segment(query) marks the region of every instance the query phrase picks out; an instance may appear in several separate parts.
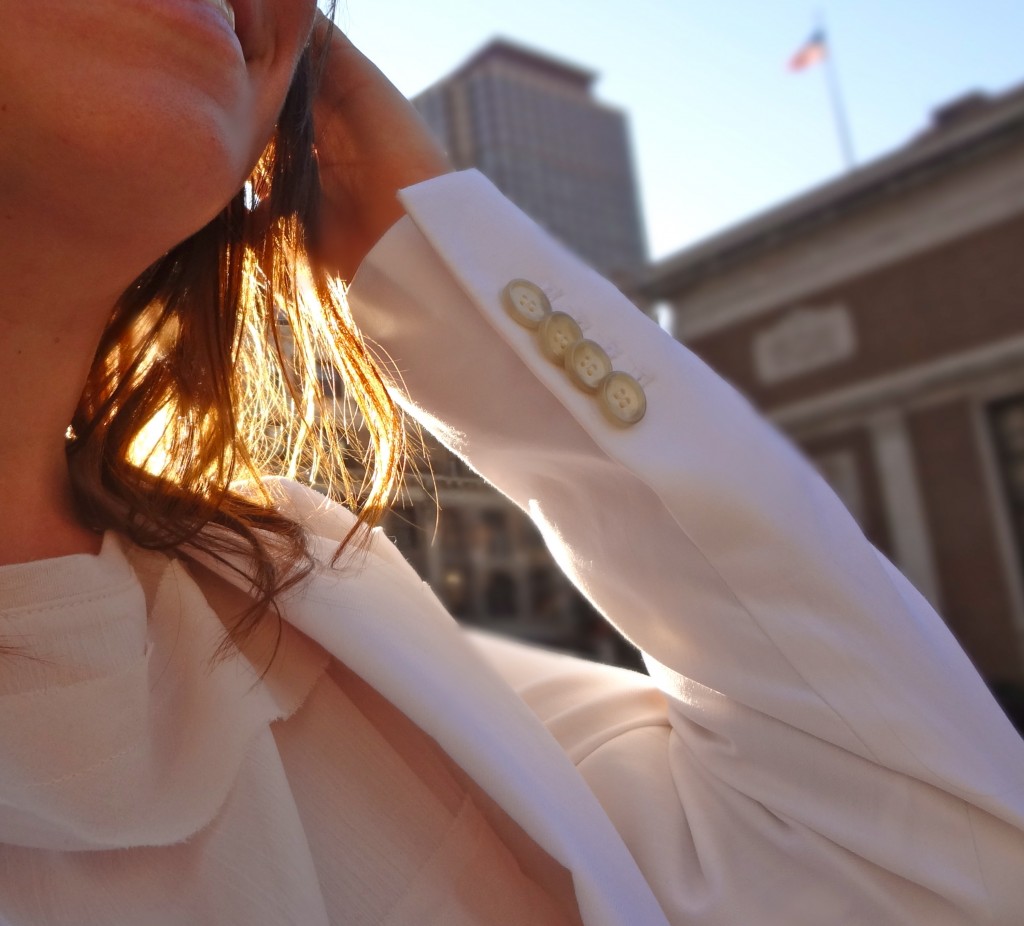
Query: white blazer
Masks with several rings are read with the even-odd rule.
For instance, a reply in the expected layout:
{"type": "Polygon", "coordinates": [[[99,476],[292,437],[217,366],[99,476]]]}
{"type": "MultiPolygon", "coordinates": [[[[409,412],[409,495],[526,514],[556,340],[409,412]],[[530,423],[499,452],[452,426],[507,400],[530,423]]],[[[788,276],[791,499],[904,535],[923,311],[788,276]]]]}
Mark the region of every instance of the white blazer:
{"type": "MultiPolygon", "coordinates": [[[[284,602],[284,615],[375,687],[435,739],[538,843],[572,872],[582,915],[588,926],[620,924],[1024,924],[1024,747],[939,617],[896,569],[873,547],[813,468],[730,387],[510,204],[478,172],[430,180],[400,194],[408,215],[373,249],[349,290],[350,307],[362,331],[383,347],[408,390],[407,404],[424,424],[535,519],[562,567],[605,615],[645,653],[652,679],[463,634],[392,546],[376,540],[357,581],[326,571],[284,602]],[[631,427],[618,427],[539,350],[536,335],[510,318],[500,294],[517,277],[532,281],[647,392],[647,416],[631,427]]],[[[351,517],[311,493],[288,487],[295,510],[329,546],[347,532],[351,517]]]]}

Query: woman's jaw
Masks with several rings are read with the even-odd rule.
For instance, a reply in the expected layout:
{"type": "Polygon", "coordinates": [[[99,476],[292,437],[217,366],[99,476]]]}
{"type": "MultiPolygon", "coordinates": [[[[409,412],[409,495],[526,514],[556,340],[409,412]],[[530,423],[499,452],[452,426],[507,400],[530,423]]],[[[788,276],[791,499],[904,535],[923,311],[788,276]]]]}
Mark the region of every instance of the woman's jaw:
{"type": "Polygon", "coordinates": [[[312,23],[314,0],[231,0],[235,28],[215,0],[0,0],[4,25],[0,45],[0,210],[25,222],[79,238],[86,249],[91,242],[105,241],[107,254],[121,259],[128,279],[216,215],[240,187],[272,131],[312,23]]]}

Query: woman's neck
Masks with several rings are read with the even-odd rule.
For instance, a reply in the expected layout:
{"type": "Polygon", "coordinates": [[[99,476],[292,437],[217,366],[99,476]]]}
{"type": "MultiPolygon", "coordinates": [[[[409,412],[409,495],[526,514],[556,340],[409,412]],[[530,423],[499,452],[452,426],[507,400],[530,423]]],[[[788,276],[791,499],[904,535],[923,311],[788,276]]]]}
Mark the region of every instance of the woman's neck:
{"type": "Polygon", "coordinates": [[[65,456],[65,434],[79,400],[100,337],[118,295],[125,284],[96,261],[91,268],[64,256],[57,247],[40,250],[54,261],[48,267],[39,255],[27,255],[22,239],[0,240],[0,386],[0,565],[84,552],[98,553],[101,537],[80,523],[75,510],[65,456]]]}
{"type": "Polygon", "coordinates": [[[80,553],[97,554],[103,537],[83,525],[77,517],[65,466],[57,465],[58,471],[48,475],[38,468],[0,456],[0,505],[2,509],[0,539],[0,565],[33,561],[80,553]]]}

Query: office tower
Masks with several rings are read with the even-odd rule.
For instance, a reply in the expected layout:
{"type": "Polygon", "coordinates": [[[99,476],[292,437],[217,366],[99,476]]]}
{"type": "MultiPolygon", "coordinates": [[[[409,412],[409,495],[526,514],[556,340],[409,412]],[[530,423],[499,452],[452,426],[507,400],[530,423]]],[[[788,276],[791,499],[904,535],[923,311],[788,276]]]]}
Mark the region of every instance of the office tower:
{"type": "Polygon", "coordinates": [[[417,96],[413,102],[458,168],[475,167],[491,179],[506,196],[599,271],[616,280],[625,280],[645,263],[646,254],[626,120],[622,112],[597,100],[592,92],[597,73],[500,39],[487,45],[451,74],[417,96]]]}

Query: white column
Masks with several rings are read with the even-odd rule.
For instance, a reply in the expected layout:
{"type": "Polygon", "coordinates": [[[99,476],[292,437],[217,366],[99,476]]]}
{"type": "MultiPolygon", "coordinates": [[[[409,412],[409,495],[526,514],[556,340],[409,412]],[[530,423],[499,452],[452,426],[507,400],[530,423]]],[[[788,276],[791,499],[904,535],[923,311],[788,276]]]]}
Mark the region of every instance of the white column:
{"type": "MultiPolygon", "coordinates": [[[[984,487],[998,547],[1000,564],[1002,568],[1012,612],[1014,627],[1020,647],[1020,664],[1024,667],[1024,590],[1016,534],[1011,519],[1010,501],[1003,483],[1003,475],[994,442],[994,436],[986,409],[989,396],[972,402],[972,421],[978,454],[980,458],[984,475],[984,487]]],[[[1010,393],[1024,389],[1024,383],[1015,383],[1010,393]]],[[[995,396],[1000,397],[1006,392],[1005,388],[995,392],[995,396]]]]}
{"type": "Polygon", "coordinates": [[[941,594],[926,515],[919,485],[912,444],[903,413],[898,411],[886,411],[874,416],[868,421],[892,543],[892,556],[894,563],[936,609],[941,611],[941,594]]]}

